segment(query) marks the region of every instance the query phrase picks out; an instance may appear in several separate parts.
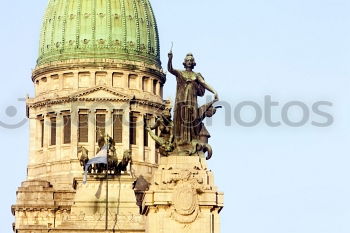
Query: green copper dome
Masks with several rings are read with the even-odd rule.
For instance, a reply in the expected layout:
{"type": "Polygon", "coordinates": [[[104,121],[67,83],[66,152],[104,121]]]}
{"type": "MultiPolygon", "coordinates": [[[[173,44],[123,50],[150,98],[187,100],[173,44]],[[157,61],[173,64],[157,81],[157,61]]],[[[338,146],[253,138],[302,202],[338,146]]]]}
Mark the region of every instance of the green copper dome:
{"type": "Polygon", "coordinates": [[[148,0],[50,0],[44,19],[41,33],[39,57],[37,63],[38,66],[58,61],[62,61],[74,59],[116,59],[126,61],[139,61],[160,66],[159,49],[159,39],[156,22],[151,6],[148,0]]]}

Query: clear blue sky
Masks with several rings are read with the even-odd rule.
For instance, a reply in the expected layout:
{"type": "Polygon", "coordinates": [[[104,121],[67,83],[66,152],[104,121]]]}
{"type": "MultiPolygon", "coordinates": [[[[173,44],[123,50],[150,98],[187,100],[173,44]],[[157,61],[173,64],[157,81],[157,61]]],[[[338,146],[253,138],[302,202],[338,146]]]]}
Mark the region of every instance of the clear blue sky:
{"type": "MultiPolygon", "coordinates": [[[[231,126],[225,126],[223,111],[217,114],[210,129],[212,137],[211,142],[215,151],[214,157],[208,164],[215,173],[216,182],[220,189],[225,192],[225,207],[222,213],[222,233],[350,233],[350,227],[350,91],[350,30],[350,2],[346,0],[247,0],[243,1],[229,0],[179,0],[175,1],[151,0],[159,26],[163,64],[167,63],[167,53],[174,40],[174,65],[179,68],[186,53],[193,52],[199,65],[195,68],[219,91],[221,99],[229,103],[233,108],[242,101],[254,101],[263,106],[264,96],[269,95],[281,105],[294,100],[302,101],[309,106],[318,101],[330,101],[334,106],[326,110],[334,116],[334,124],[326,128],[317,128],[308,123],[305,127],[292,128],[285,125],[275,128],[268,127],[263,122],[255,127],[247,128],[238,125],[232,118],[231,126]]],[[[33,96],[33,86],[30,80],[31,70],[35,66],[41,19],[48,0],[24,1],[2,1],[0,49],[0,63],[2,74],[0,109],[0,121],[10,124],[20,122],[25,116],[25,104],[16,100],[28,94],[33,96]],[[12,105],[19,110],[13,118],[6,115],[6,109],[12,105]]],[[[2,188],[0,215],[0,232],[10,233],[13,220],[10,211],[11,204],[15,203],[15,191],[25,178],[28,152],[28,124],[20,128],[11,130],[0,128],[0,138],[2,150],[0,176],[2,188]]],[[[175,83],[173,77],[169,76],[165,91],[165,97],[174,97],[175,83]]],[[[241,113],[246,121],[255,116],[250,108],[241,113]]],[[[294,107],[291,111],[291,119],[299,120],[301,112],[294,107]]],[[[275,107],[272,113],[274,119],[279,121],[281,107],[275,107]]],[[[317,120],[317,115],[311,114],[311,120],[317,120]]]]}

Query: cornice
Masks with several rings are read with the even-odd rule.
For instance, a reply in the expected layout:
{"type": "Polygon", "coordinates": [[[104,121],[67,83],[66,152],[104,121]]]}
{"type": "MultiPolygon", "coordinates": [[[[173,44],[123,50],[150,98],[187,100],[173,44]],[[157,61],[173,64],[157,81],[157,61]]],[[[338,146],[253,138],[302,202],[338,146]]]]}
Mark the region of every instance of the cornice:
{"type": "Polygon", "coordinates": [[[35,101],[35,99],[30,99],[34,102],[28,101],[26,105],[30,108],[47,107],[66,103],[79,102],[123,102],[128,103],[131,105],[143,105],[160,109],[164,109],[164,102],[158,102],[137,98],[135,96],[127,94],[105,86],[98,86],[89,89],[77,92],[65,97],[61,97],[52,99],[47,99],[35,101]],[[115,96],[116,97],[89,97],[88,95],[99,91],[101,90],[105,91],[115,96]]]}
{"type": "Polygon", "coordinates": [[[33,71],[31,79],[34,83],[37,77],[57,72],[64,72],[85,71],[90,69],[94,69],[106,71],[110,70],[114,72],[119,71],[124,71],[141,72],[158,77],[161,82],[164,83],[166,82],[166,76],[163,71],[161,67],[154,66],[150,66],[145,63],[139,62],[123,62],[119,60],[109,59],[79,59],[77,60],[71,60],[59,62],[52,63],[48,65],[39,66],[35,69],[33,71]]]}

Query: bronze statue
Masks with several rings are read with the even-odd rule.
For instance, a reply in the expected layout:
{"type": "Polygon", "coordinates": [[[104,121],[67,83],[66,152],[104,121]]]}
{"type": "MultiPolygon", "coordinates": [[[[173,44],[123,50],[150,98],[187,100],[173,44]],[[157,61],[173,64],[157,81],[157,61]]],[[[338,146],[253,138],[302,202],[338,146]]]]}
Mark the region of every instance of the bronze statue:
{"type": "Polygon", "coordinates": [[[131,151],[129,150],[125,150],[127,151],[124,151],[123,157],[121,162],[116,166],[115,174],[120,175],[122,171],[125,172],[127,171],[127,167],[132,160],[131,151]]]}
{"type": "MultiPolygon", "coordinates": [[[[84,171],[85,166],[89,160],[88,154],[88,150],[85,147],[81,146],[79,148],[78,146],[77,154],[80,164],[83,168],[84,171]]],[[[91,173],[91,165],[88,169],[88,172],[91,173]]]]}
{"type": "MultiPolygon", "coordinates": [[[[88,169],[88,173],[91,173],[92,171],[97,174],[106,173],[113,175],[120,175],[122,171],[126,171],[128,166],[132,160],[131,151],[129,150],[124,151],[122,160],[118,164],[118,159],[115,146],[115,142],[113,138],[109,136],[103,136],[99,130],[98,141],[97,139],[98,147],[97,152],[101,151],[107,142],[107,154],[108,172],[107,169],[107,164],[99,163],[90,165],[88,169]]],[[[77,155],[81,165],[84,169],[89,160],[88,155],[88,150],[82,146],[78,148],[78,155],[77,155]]]]}
{"type": "MultiPolygon", "coordinates": [[[[211,153],[211,149],[209,145],[202,141],[200,137],[201,132],[204,126],[202,122],[205,117],[210,117],[215,114],[216,110],[212,105],[219,100],[218,94],[210,85],[206,83],[202,75],[193,71],[193,70],[196,65],[195,60],[192,54],[187,54],[183,64],[186,69],[182,71],[174,69],[172,63],[173,55],[171,51],[168,55],[169,59],[168,64],[168,71],[176,77],[177,81],[177,86],[176,99],[174,109],[174,128],[173,130],[175,146],[177,153],[184,153],[190,155],[194,154],[199,151],[211,153]],[[211,91],[214,95],[214,101],[199,108],[197,98],[205,95],[205,90],[211,91]]],[[[207,156],[211,158],[211,154],[207,156]]]]}
{"type": "Polygon", "coordinates": [[[149,190],[150,183],[141,175],[133,182],[133,188],[136,198],[136,203],[138,207],[139,205],[139,213],[142,214],[142,204],[145,194],[145,192],[149,190]]]}
{"type": "Polygon", "coordinates": [[[173,126],[174,126],[173,122],[171,118],[171,112],[170,103],[168,103],[168,105],[162,113],[160,117],[157,117],[157,118],[154,125],[150,127],[147,126],[146,129],[149,133],[150,135],[155,141],[159,147],[159,151],[161,155],[166,156],[171,152],[174,150],[174,145],[173,126]],[[155,134],[152,130],[155,130],[153,129],[157,129],[161,132],[159,136],[155,134]]]}
{"type": "MultiPolygon", "coordinates": [[[[107,139],[108,147],[108,155],[107,159],[108,165],[108,171],[107,172],[111,173],[115,168],[118,161],[115,151],[115,144],[114,139],[107,135],[106,137],[102,134],[100,130],[98,130],[98,141],[97,139],[98,146],[97,153],[103,148],[106,143],[106,139],[107,139]]],[[[95,173],[101,173],[107,169],[107,165],[105,164],[94,164],[94,169],[95,173]]]]}
{"type": "Polygon", "coordinates": [[[108,150],[108,155],[107,159],[108,165],[108,172],[112,174],[112,173],[116,174],[117,173],[118,159],[115,146],[115,142],[113,138],[109,136],[107,136],[108,150]]]}

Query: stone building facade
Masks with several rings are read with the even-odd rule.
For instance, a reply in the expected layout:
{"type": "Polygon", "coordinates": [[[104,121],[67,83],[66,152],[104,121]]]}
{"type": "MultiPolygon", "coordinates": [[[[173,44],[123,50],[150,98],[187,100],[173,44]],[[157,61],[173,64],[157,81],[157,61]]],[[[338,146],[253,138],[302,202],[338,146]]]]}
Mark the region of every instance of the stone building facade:
{"type": "Polygon", "coordinates": [[[132,150],[132,164],[128,172],[110,180],[110,229],[123,229],[123,232],[144,232],[144,218],[140,215],[132,185],[133,181],[141,175],[149,181],[159,161],[159,156],[154,143],[145,131],[145,122],[151,123],[164,107],[163,94],[163,86],[166,80],[160,64],[159,53],[159,43],[157,27],[150,3],[146,0],[110,0],[106,1],[88,0],[50,0],[44,17],[40,39],[39,57],[32,78],[35,89],[35,97],[27,99],[27,111],[30,124],[30,144],[27,180],[23,182],[17,193],[17,203],[11,208],[16,220],[13,227],[16,232],[34,233],[51,231],[62,232],[92,232],[89,230],[104,229],[105,194],[102,188],[106,184],[98,177],[90,175],[86,187],[76,182],[82,178],[83,169],[79,161],[82,147],[87,150],[89,158],[93,158],[97,152],[98,130],[115,138],[118,158],[121,161],[124,150],[132,150]],[[96,187],[101,193],[96,195],[96,187]]]}
{"type": "Polygon", "coordinates": [[[37,65],[32,74],[35,96],[27,99],[27,115],[29,119],[30,135],[29,161],[26,179],[18,189],[16,202],[12,207],[12,213],[15,217],[14,232],[19,233],[57,232],[64,233],[116,232],[125,233],[196,233],[220,233],[219,213],[223,207],[223,193],[220,193],[214,183],[213,175],[206,165],[205,158],[200,156],[179,156],[161,157],[155,143],[148,134],[145,126],[153,123],[166,107],[169,102],[163,100],[163,88],[166,78],[161,66],[160,57],[159,39],[156,21],[149,0],[49,0],[42,27],[37,65]],[[132,160],[126,172],[107,177],[102,173],[93,173],[88,175],[87,184],[83,184],[83,168],[81,162],[83,155],[93,159],[98,151],[98,139],[100,134],[110,136],[114,139],[118,161],[122,160],[125,151],[131,151],[132,160]],[[150,188],[141,191],[136,189],[139,179],[150,188]]]}

